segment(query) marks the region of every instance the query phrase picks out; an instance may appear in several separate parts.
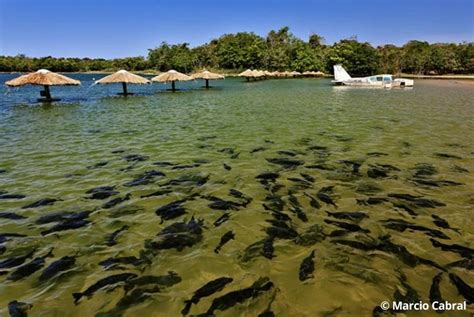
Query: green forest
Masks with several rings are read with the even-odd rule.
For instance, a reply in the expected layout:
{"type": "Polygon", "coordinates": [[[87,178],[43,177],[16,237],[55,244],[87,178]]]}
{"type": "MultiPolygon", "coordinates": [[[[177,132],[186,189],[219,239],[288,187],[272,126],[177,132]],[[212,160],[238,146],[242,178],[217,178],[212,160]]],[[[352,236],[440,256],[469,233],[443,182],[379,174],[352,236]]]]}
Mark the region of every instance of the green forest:
{"type": "Polygon", "coordinates": [[[391,44],[375,47],[366,42],[359,42],[356,37],[341,40],[333,45],[327,45],[323,37],[314,33],[306,40],[299,39],[291,33],[288,27],[284,27],[279,30],[272,30],[264,37],[248,32],[241,32],[233,34],[227,34],[197,47],[190,47],[188,43],[170,44],[163,42],[157,47],[149,49],[147,56],[129,57],[116,59],[82,58],[28,57],[24,55],[10,56],[0,56],[0,72],[28,72],[43,68],[58,72],[110,71],[121,69],[136,71],[165,71],[172,69],[188,73],[204,68],[228,72],[236,72],[246,69],[262,69],[271,70],[321,71],[332,74],[332,65],[341,63],[351,75],[362,76],[377,73],[386,73],[397,74],[402,73],[435,75],[450,74],[474,74],[474,43],[442,43],[430,44],[425,41],[412,40],[400,47],[391,44]]]}

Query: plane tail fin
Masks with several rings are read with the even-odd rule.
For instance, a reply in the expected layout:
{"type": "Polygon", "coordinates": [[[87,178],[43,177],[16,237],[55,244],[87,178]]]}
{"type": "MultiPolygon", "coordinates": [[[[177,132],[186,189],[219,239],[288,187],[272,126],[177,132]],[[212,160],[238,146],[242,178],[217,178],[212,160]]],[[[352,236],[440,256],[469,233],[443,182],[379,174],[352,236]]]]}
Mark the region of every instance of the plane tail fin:
{"type": "Polygon", "coordinates": [[[334,66],[334,76],[336,81],[344,81],[350,79],[351,79],[351,77],[343,67],[339,64],[335,65],[334,66]]]}

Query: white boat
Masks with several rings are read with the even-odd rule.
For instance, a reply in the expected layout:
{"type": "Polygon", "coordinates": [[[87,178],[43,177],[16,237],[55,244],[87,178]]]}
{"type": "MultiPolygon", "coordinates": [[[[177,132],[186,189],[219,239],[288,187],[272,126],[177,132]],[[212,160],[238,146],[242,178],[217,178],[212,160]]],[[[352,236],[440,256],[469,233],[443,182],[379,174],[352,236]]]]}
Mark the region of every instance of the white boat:
{"type": "Polygon", "coordinates": [[[372,76],[364,77],[352,78],[343,67],[339,64],[336,65],[334,65],[334,77],[335,79],[331,81],[336,85],[339,85],[361,87],[388,88],[397,87],[403,88],[406,87],[413,87],[414,81],[410,79],[400,78],[395,78],[390,74],[381,74],[372,76]]]}

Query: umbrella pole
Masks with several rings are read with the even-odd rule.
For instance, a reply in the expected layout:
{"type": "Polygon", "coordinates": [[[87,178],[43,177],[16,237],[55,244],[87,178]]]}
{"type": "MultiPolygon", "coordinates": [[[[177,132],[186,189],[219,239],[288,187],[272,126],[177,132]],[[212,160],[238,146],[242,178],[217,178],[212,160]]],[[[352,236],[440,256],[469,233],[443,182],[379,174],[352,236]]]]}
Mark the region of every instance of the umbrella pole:
{"type": "Polygon", "coordinates": [[[175,81],[172,81],[172,92],[175,92],[176,91],[175,86],[175,81]]]}
{"type": "Polygon", "coordinates": [[[209,89],[209,79],[205,79],[206,85],[205,84],[206,89],[209,89]]]}
{"type": "Polygon", "coordinates": [[[52,99],[49,87],[48,85],[44,85],[44,95],[45,99],[50,100],[52,99]]]}
{"type": "Polygon", "coordinates": [[[123,91],[123,95],[126,96],[128,94],[127,89],[127,84],[124,82],[122,82],[123,91]]]}

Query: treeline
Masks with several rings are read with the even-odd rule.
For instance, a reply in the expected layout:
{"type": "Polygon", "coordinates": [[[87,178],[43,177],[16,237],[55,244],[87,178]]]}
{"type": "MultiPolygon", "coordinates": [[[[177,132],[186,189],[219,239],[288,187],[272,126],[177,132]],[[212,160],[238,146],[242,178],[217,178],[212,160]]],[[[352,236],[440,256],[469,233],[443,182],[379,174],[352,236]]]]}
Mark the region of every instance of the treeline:
{"type": "Polygon", "coordinates": [[[110,71],[121,69],[136,71],[152,70],[165,71],[172,69],[187,73],[203,68],[235,72],[250,68],[251,69],[313,71],[322,71],[331,74],[333,64],[341,63],[351,75],[367,75],[377,73],[446,74],[450,73],[459,74],[474,73],[474,43],[464,43],[460,44],[446,43],[429,44],[423,41],[411,41],[400,47],[389,44],[375,48],[366,42],[359,42],[356,38],[344,39],[332,45],[325,45],[323,37],[313,34],[305,41],[294,36],[287,26],[276,31],[272,30],[264,38],[253,33],[243,32],[232,34],[226,34],[205,44],[192,48],[186,43],[172,45],[164,42],[158,47],[149,50],[147,57],[130,57],[117,59],[63,58],[44,57],[40,58],[31,58],[23,55],[11,56],[0,56],[0,71],[28,72],[43,68],[59,72],[102,71],[110,71]]]}

